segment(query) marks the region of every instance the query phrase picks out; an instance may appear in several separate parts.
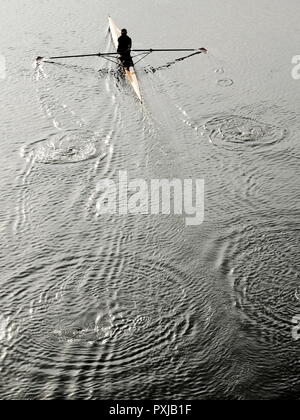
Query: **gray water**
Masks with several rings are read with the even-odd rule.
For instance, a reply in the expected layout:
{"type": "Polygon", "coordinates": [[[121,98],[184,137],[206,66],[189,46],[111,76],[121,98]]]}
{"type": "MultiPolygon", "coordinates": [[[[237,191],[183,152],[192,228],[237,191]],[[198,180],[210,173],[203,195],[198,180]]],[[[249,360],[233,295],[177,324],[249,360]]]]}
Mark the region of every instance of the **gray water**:
{"type": "Polygon", "coordinates": [[[6,75],[0,79],[1,96],[0,107],[0,189],[1,268],[0,323],[0,398],[5,399],[178,399],[299,399],[299,337],[296,324],[300,313],[299,188],[300,81],[292,78],[292,57],[299,54],[299,25],[300,5],[298,0],[191,0],[185,1],[171,0],[51,0],[1,0],[0,35],[0,53],[6,58],[6,75]],[[127,171],[131,179],[205,179],[205,218],[201,226],[186,226],[183,217],[176,215],[100,215],[96,208],[100,197],[99,182],[105,178],[117,180],[119,171],[127,171]],[[136,66],[144,97],[143,105],[139,104],[127,82],[119,76],[114,65],[98,58],[69,60],[35,67],[33,58],[40,56],[99,52],[112,48],[107,28],[107,16],[109,12],[119,25],[128,27],[136,48],[208,48],[209,53],[171,64],[184,54],[153,54],[136,66]]]}

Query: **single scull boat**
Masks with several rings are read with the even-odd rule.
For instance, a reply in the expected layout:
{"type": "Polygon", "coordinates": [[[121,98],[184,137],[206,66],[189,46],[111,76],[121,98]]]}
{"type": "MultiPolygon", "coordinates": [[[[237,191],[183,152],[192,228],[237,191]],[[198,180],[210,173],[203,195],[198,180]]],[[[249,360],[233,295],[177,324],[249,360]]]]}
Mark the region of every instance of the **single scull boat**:
{"type": "MultiPolygon", "coordinates": [[[[138,58],[138,60],[128,69],[122,65],[118,52],[111,52],[87,54],[65,55],[61,56],[43,57],[40,56],[36,58],[36,64],[38,65],[42,62],[48,60],[69,59],[74,58],[97,57],[106,59],[122,66],[125,74],[135,93],[137,97],[142,104],[143,101],[141,91],[138,79],[135,70],[134,66],[149,55],[155,52],[189,52],[194,53],[188,56],[189,57],[195,55],[204,53],[204,54],[208,53],[207,48],[185,49],[151,49],[142,49],[132,50],[133,53],[138,53],[131,58],[138,58]]],[[[118,40],[121,34],[121,31],[115,23],[111,17],[109,17],[109,26],[112,38],[113,43],[116,50],[118,50],[118,40]]]]}
{"type": "MultiPolygon", "coordinates": [[[[125,68],[124,67],[124,71],[128,80],[137,96],[141,103],[142,101],[142,97],[139,82],[134,67],[130,67],[130,69],[129,70],[125,68]]],[[[121,31],[115,23],[111,17],[108,18],[109,22],[109,26],[114,46],[117,51],[118,47],[118,40],[121,35],[121,31]]]]}

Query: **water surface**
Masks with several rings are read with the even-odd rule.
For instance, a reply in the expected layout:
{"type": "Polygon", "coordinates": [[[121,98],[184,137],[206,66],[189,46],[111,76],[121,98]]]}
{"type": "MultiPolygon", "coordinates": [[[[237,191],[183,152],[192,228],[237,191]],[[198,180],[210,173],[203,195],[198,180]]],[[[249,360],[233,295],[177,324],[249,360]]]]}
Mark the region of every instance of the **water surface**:
{"type": "Polygon", "coordinates": [[[0,146],[1,231],[0,362],[0,396],[4,399],[141,399],[145,398],[234,399],[299,399],[299,342],[295,338],[293,321],[300,311],[299,206],[299,141],[300,84],[291,77],[291,57],[299,54],[298,19],[300,9],[298,1],[267,0],[157,1],[82,0],[36,1],[13,0],[2,5],[0,51],[7,59],[7,78],[1,81],[0,146]],[[125,169],[131,178],[205,179],[205,221],[201,226],[187,227],[180,216],[101,216],[96,208],[101,194],[98,183],[105,178],[116,180],[125,169]],[[126,82],[120,78],[113,64],[94,58],[46,63],[34,69],[33,60],[38,55],[42,56],[104,51],[112,47],[106,27],[109,12],[121,26],[127,26],[137,48],[208,48],[209,54],[178,61],[179,55],[152,54],[137,66],[145,103],[140,105],[126,82]]]}

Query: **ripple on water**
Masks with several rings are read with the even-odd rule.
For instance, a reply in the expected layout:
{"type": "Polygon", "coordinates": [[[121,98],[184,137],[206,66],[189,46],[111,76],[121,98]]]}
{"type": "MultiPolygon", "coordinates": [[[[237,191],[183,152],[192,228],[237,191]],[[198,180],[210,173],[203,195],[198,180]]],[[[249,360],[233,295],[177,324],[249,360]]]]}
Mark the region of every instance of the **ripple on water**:
{"type": "Polygon", "coordinates": [[[39,141],[26,146],[22,154],[25,159],[30,159],[36,162],[44,164],[65,164],[76,163],[92,159],[106,155],[106,142],[104,136],[101,135],[90,130],[80,129],[64,131],[51,135],[48,139],[39,141]]]}
{"type": "Polygon", "coordinates": [[[288,130],[285,128],[276,127],[275,125],[269,124],[250,118],[234,115],[229,116],[222,116],[209,120],[202,126],[203,134],[208,136],[212,144],[218,147],[230,150],[236,149],[239,150],[243,150],[249,147],[262,147],[272,145],[283,141],[288,135],[288,130]]]}
{"type": "MultiPolygon", "coordinates": [[[[190,277],[179,269],[159,261],[138,259],[134,256],[115,256],[103,260],[103,265],[93,260],[93,266],[87,267],[86,262],[81,266],[76,263],[76,273],[64,280],[61,274],[59,283],[47,285],[47,289],[31,303],[30,318],[22,328],[30,343],[30,347],[45,358],[44,363],[51,364],[54,359],[57,367],[63,367],[70,362],[75,370],[87,359],[102,369],[110,368],[115,369],[149,364],[156,363],[174,348],[192,330],[189,314],[189,301],[184,285],[190,284],[190,277]]],[[[25,348],[20,352],[26,354],[25,348]]]]}
{"type": "Polygon", "coordinates": [[[297,297],[300,283],[299,236],[299,225],[291,222],[278,224],[275,222],[269,221],[265,223],[248,225],[236,232],[231,233],[230,236],[221,240],[220,254],[217,259],[219,268],[228,276],[232,288],[234,305],[247,327],[247,335],[252,332],[252,336],[282,347],[285,343],[291,346],[293,341],[292,336],[293,320],[300,312],[300,303],[297,297]]]}
{"type": "Polygon", "coordinates": [[[233,85],[234,83],[235,82],[231,79],[219,79],[217,82],[218,86],[223,87],[229,87],[233,85]]]}
{"type": "Polygon", "coordinates": [[[226,71],[222,68],[216,68],[215,71],[216,74],[224,74],[225,72],[226,71]]]}
{"type": "MultiPolygon", "coordinates": [[[[13,357],[18,357],[17,376],[21,365],[24,382],[18,389],[18,395],[26,395],[29,388],[31,398],[78,397],[87,398],[89,391],[103,397],[115,395],[146,395],[147,385],[157,382],[157,376],[166,377],[171,367],[174,380],[185,381],[186,372],[181,370],[182,364],[196,362],[186,360],[186,350],[189,345],[194,346],[199,326],[204,335],[210,330],[212,311],[205,284],[198,289],[194,287],[195,276],[158,256],[149,258],[130,253],[118,253],[108,250],[94,254],[66,255],[49,265],[49,261],[38,270],[34,267],[16,276],[13,283],[18,285],[10,301],[22,300],[22,307],[15,317],[19,328],[13,339],[14,352],[6,363],[7,369],[11,369],[13,357]],[[137,380],[143,382],[143,392],[136,386],[137,380]],[[144,382],[142,378],[150,372],[153,377],[144,382]],[[130,391],[123,385],[123,380],[128,384],[130,391]],[[20,283],[24,292],[19,294],[20,283]]],[[[209,358],[207,349],[199,349],[205,360],[209,358]]],[[[220,341],[215,340],[218,347],[220,341]]]]}
{"type": "MultiPolygon", "coordinates": [[[[93,342],[103,348],[105,356],[102,363],[114,366],[136,363],[140,364],[147,363],[150,354],[155,354],[157,358],[162,356],[163,352],[168,351],[170,346],[175,343],[177,337],[182,335],[188,327],[183,325],[188,321],[186,314],[186,307],[187,303],[185,291],[182,285],[184,274],[174,268],[158,262],[143,260],[132,262],[133,266],[127,265],[124,259],[116,259],[114,266],[109,269],[108,273],[111,281],[102,293],[97,296],[97,291],[93,291],[95,298],[93,308],[81,315],[79,323],[83,321],[85,325],[71,328],[65,327],[58,332],[59,338],[69,341],[93,342]],[[88,319],[90,324],[86,325],[88,319]]],[[[86,288],[89,284],[81,285],[81,294],[92,294],[86,288]]]]}

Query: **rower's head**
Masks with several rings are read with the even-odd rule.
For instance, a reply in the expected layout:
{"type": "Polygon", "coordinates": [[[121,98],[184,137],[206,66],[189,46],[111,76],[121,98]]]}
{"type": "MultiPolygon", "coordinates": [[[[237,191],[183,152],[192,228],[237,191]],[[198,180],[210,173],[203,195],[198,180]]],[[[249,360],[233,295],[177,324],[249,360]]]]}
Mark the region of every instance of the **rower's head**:
{"type": "Polygon", "coordinates": [[[122,35],[127,35],[128,32],[127,29],[122,29],[121,32],[122,35]]]}

